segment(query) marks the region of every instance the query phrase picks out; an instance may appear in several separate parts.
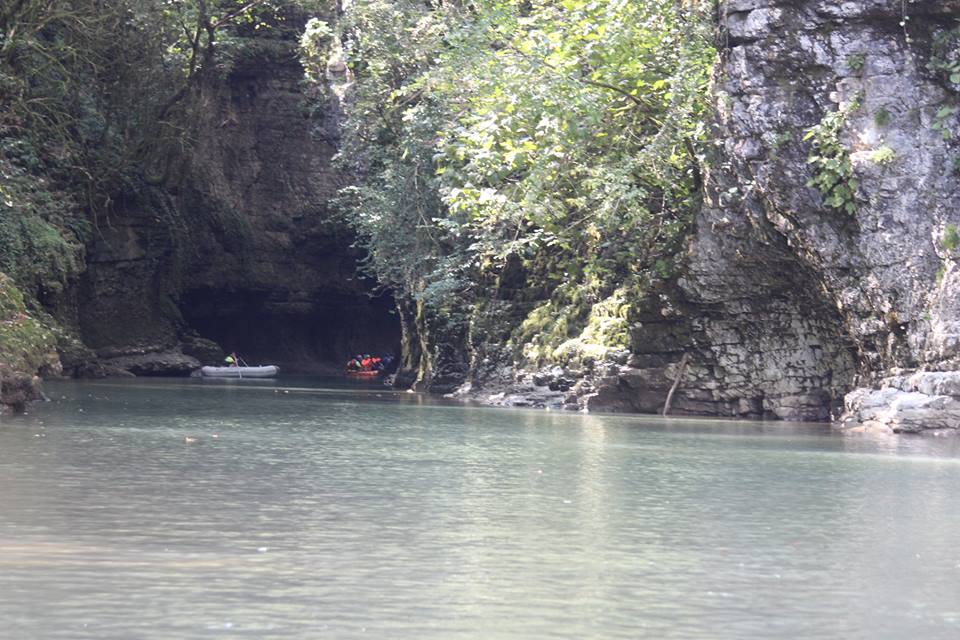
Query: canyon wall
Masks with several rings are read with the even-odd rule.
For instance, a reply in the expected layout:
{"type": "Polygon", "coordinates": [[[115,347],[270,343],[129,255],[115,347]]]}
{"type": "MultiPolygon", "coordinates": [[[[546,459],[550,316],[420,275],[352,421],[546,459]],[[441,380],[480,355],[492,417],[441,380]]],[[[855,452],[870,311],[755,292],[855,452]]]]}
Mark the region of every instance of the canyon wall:
{"type": "Polygon", "coordinates": [[[323,110],[306,94],[297,43],[308,16],[290,7],[274,27],[245,33],[239,52],[204,79],[198,99],[195,141],[187,157],[177,159],[166,184],[156,187],[138,183],[119,196],[112,215],[99,223],[79,288],[77,319],[83,341],[96,351],[107,374],[120,369],[140,374],[182,374],[199,365],[223,359],[219,348],[239,352],[249,361],[278,363],[285,369],[306,371],[339,368],[348,356],[359,351],[393,351],[399,344],[399,328],[389,296],[372,296],[374,284],[357,273],[359,254],[351,248],[354,239],[348,226],[335,217],[330,203],[343,181],[331,164],[337,149],[337,104],[332,98],[323,110]]]}
{"type": "MultiPolygon", "coordinates": [[[[730,375],[746,375],[776,416],[794,418],[823,417],[852,386],[884,385],[882,379],[910,370],[951,370],[956,368],[960,281],[955,268],[958,187],[954,85],[942,68],[955,62],[957,1],[913,3],[877,0],[858,2],[731,0],[720,7],[722,56],[715,86],[718,154],[711,166],[707,199],[691,249],[690,272],[680,283],[689,300],[721,308],[722,323],[741,314],[745,318],[719,333],[749,348],[724,362],[730,340],[714,338],[707,350],[724,369],[718,381],[724,391],[732,389],[730,375]],[[830,193],[809,185],[835,166],[811,161],[812,156],[850,165],[854,191],[840,202],[831,202],[830,193]],[[833,136],[843,151],[824,153],[823,136],[833,136]],[[737,327],[747,327],[751,339],[738,339],[737,327]],[[843,114],[836,129],[829,128],[832,114],[843,114]]],[[[922,430],[924,421],[907,424],[891,414],[887,427],[922,430]]]]}
{"type": "Polygon", "coordinates": [[[960,248],[960,151],[957,144],[960,83],[960,0],[835,2],[824,0],[729,0],[718,4],[718,57],[712,89],[711,149],[702,162],[704,204],[697,214],[680,267],[625,304],[626,340],[534,369],[517,359],[523,345],[510,344],[533,299],[517,294],[543,288],[518,269],[506,269],[451,314],[431,312],[415,300],[402,300],[397,315],[389,297],[370,297],[375,285],[359,276],[352,234],[330,204],[344,178],[334,169],[340,109],[335,93],[308,96],[296,44],[308,16],[293,11],[278,28],[247,34],[242,53],[202,84],[195,145],[162,187],[136,181],[115,197],[111,215],[97,220],[79,285],[42,303],[94,350],[60,350],[67,373],[177,374],[222,357],[221,347],[305,370],[327,363],[334,368],[353,351],[389,351],[399,344],[402,319],[405,349],[399,384],[475,398],[487,403],[599,411],[660,412],[668,403],[673,414],[841,422],[847,427],[905,431],[956,429],[960,423],[960,273],[955,266],[960,248]]]}

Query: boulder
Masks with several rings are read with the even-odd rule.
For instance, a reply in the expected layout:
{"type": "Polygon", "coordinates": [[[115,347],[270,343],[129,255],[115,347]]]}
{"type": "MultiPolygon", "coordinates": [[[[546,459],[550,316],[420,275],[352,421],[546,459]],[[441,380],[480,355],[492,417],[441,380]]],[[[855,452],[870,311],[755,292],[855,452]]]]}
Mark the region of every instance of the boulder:
{"type": "Polygon", "coordinates": [[[189,376],[191,372],[201,367],[200,361],[193,357],[178,351],[163,351],[113,357],[100,362],[104,375],[110,376],[116,374],[124,375],[122,371],[137,376],[189,376]]]}
{"type": "Polygon", "coordinates": [[[840,421],[841,427],[848,430],[876,430],[897,433],[933,433],[940,435],[947,433],[960,433],[960,372],[919,372],[909,376],[896,376],[883,380],[878,388],[858,388],[845,396],[845,412],[840,421]]]}
{"type": "Polygon", "coordinates": [[[224,351],[220,345],[212,340],[196,336],[189,336],[181,339],[181,350],[183,354],[196,359],[203,365],[217,366],[222,364],[226,355],[224,351]]]}
{"type": "Polygon", "coordinates": [[[17,413],[21,413],[25,410],[28,403],[43,398],[39,376],[14,371],[5,365],[0,364],[0,413],[11,411],[17,413]]]}

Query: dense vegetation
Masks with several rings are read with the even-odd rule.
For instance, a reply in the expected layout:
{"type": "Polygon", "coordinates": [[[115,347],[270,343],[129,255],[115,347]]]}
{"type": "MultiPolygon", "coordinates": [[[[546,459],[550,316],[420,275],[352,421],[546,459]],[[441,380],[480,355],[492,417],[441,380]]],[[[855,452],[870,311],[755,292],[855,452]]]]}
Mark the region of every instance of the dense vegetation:
{"type": "MultiPolygon", "coordinates": [[[[340,194],[339,211],[358,230],[372,276],[396,294],[425,347],[428,332],[454,331],[462,344],[507,343],[512,357],[537,364],[626,345],[632,307],[660,281],[671,278],[697,205],[708,77],[713,57],[710,1],[702,0],[458,0],[454,1],[358,0],[345,5],[335,24],[311,20],[301,40],[306,75],[325,110],[336,104],[343,110],[341,165],[349,184],[340,194]]],[[[16,0],[0,6],[0,267],[24,293],[25,304],[55,300],[83,267],[84,250],[124,194],[175,186],[202,121],[204,79],[224,75],[244,52],[243,37],[283,20],[285,13],[332,15],[324,0],[16,0]]]]}
{"type": "Polygon", "coordinates": [[[315,79],[323,79],[322,66],[329,59],[344,59],[349,69],[342,159],[356,183],[342,193],[342,208],[359,231],[369,255],[369,268],[382,283],[418,303],[421,317],[442,317],[446,323],[464,323],[474,342],[483,331],[507,331],[515,355],[537,364],[594,346],[624,346],[631,305],[658,280],[670,278],[697,203],[708,77],[714,55],[709,16],[712,3],[691,1],[486,0],[463,2],[356,0],[337,26],[313,22],[304,38],[305,57],[315,79]]]}
{"type": "Polygon", "coordinates": [[[47,360],[54,347],[54,335],[36,319],[27,313],[21,293],[4,274],[0,273],[0,379],[10,371],[35,371],[48,363],[47,360]]]}

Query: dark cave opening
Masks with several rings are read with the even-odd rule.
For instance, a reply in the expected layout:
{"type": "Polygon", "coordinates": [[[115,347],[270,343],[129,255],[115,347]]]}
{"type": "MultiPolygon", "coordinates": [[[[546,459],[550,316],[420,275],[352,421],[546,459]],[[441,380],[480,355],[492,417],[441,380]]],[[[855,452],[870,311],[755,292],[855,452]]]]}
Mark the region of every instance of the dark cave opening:
{"type": "Polygon", "coordinates": [[[299,297],[289,292],[247,291],[203,288],[186,292],[180,299],[180,308],[186,322],[203,337],[214,340],[227,352],[237,352],[248,364],[278,364],[284,372],[307,373],[339,373],[348,359],[358,353],[399,354],[401,339],[400,323],[392,297],[386,293],[379,296],[347,295],[339,292],[299,297]]]}

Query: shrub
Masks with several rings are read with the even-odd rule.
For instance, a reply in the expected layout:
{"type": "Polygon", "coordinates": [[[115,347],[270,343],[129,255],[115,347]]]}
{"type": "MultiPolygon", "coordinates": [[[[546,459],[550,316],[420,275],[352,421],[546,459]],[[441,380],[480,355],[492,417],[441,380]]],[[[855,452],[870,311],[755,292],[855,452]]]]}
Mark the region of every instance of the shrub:
{"type": "Polygon", "coordinates": [[[826,206],[843,211],[851,215],[856,212],[859,183],[855,175],[849,152],[840,139],[840,134],[850,113],[859,107],[859,100],[854,100],[845,108],[827,114],[820,123],[809,129],[804,137],[804,141],[811,141],[813,148],[808,158],[808,163],[814,167],[814,176],[807,182],[807,186],[816,187],[823,198],[826,206]]]}
{"type": "Polygon", "coordinates": [[[883,166],[891,164],[896,157],[895,151],[890,147],[886,145],[882,145],[870,153],[870,160],[876,164],[883,166]]]}
{"type": "Polygon", "coordinates": [[[955,250],[960,244],[960,234],[956,225],[951,223],[946,225],[942,237],[942,244],[943,248],[949,251],[955,250]]]}

